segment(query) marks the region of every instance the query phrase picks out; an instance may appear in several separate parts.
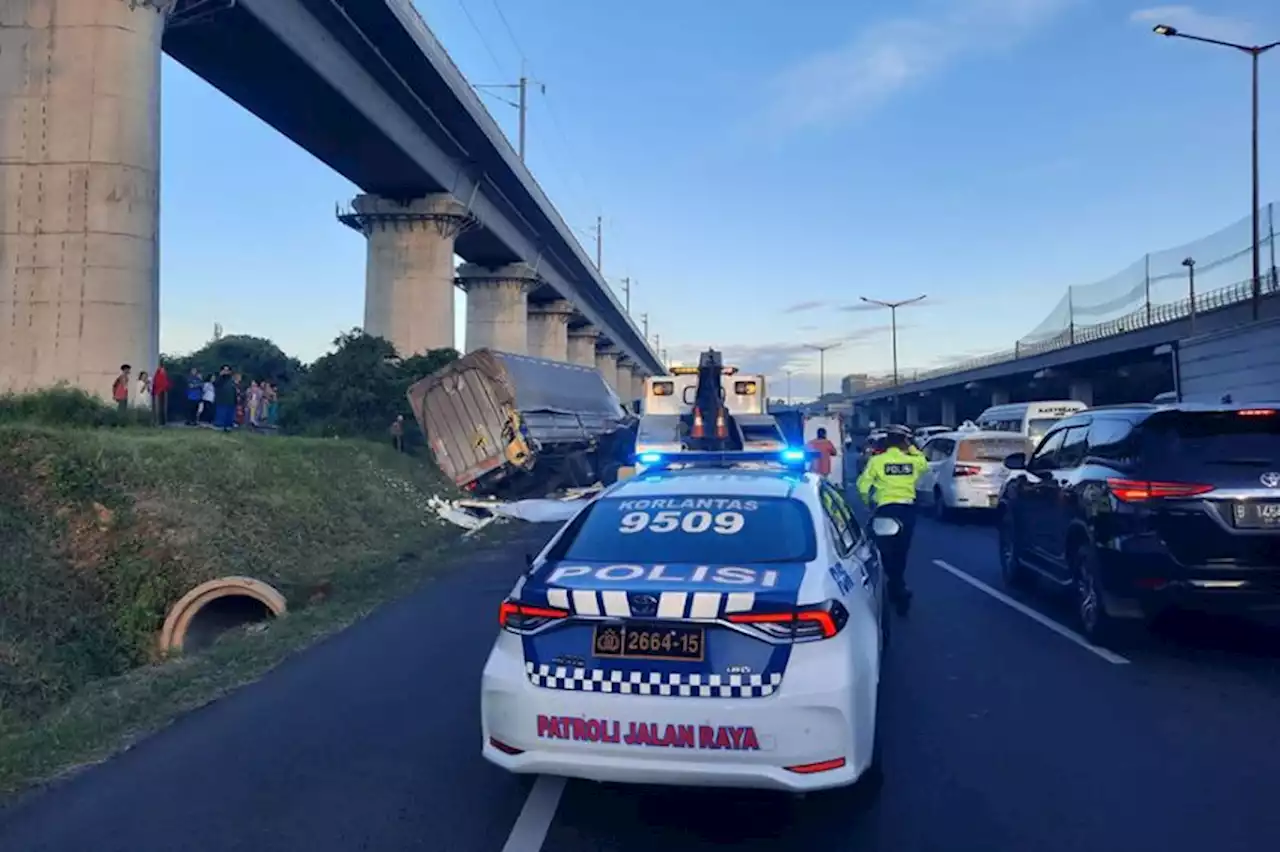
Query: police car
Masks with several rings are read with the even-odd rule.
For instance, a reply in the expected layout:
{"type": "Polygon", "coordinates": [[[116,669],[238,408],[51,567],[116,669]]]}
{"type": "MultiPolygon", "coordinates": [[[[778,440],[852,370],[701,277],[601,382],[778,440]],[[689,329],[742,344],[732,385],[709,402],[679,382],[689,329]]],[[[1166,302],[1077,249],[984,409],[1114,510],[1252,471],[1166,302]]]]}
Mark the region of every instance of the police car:
{"type": "MultiPolygon", "coordinates": [[[[563,527],[521,577],[499,610],[500,631],[482,675],[483,755],[511,772],[549,774],[612,782],[766,788],[802,792],[851,784],[877,765],[877,710],[882,654],[888,634],[880,558],[871,534],[857,523],[840,492],[804,469],[805,452],[684,453],[606,490],[563,527]]],[[[894,535],[901,527],[888,518],[876,520],[875,535],[894,535]]]]}

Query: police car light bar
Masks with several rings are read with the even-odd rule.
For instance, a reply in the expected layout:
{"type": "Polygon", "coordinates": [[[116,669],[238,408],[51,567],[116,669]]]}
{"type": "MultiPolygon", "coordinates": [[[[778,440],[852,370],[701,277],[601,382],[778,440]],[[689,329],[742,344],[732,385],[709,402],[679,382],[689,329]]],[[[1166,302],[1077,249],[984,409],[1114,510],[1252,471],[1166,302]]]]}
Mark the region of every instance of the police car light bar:
{"type": "Polygon", "coordinates": [[[772,463],[790,466],[799,466],[817,457],[817,453],[799,449],[785,449],[780,451],[685,451],[669,454],[654,452],[641,452],[636,457],[636,462],[652,467],[666,467],[674,465],[687,466],[720,467],[746,463],[772,463]]]}

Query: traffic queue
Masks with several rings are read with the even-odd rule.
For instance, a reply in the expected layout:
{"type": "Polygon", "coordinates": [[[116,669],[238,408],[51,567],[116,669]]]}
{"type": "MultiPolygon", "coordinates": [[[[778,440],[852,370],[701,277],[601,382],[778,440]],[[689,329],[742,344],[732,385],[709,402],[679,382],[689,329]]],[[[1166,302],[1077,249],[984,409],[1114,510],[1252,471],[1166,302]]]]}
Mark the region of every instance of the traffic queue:
{"type": "Polygon", "coordinates": [[[1001,576],[1012,590],[1037,584],[1072,596],[1085,642],[1117,643],[1122,627],[1185,605],[1252,611],[1280,605],[1280,407],[1141,405],[1104,408],[1045,403],[989,412],[975,423],[923,432],[892,426],[871,437],[854,486],[872,516],[862,522],[844,494],[844,474],[832,475],[840,438],[819,425],[801,448],[791,446],[749,398],[764,391],[762,377],[740,378],[710,350],[687,379],[666,379],[657,394],[682,401],[659,414],[663,442],[637,446],[635,467],[581,509],[531,561],[499,608],[499,630],[481,678],[484,758],[510,771],[629,783],[765,788],[800,793],[879,779],[879,684],[892,633],[891,609],[904,618],[912,606],[905,568],[920,505],[945,521],[964,511],[988,513],[998,522],[1001,576]],[[720,385],[732,376],[737,417],[720,385]]]}

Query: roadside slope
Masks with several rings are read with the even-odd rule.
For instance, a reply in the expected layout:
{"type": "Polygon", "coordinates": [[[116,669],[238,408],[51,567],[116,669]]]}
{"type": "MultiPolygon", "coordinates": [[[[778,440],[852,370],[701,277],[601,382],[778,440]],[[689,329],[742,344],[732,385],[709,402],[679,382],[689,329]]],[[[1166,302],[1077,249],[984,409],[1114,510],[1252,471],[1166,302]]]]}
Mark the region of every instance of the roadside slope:
{"type": "Polygon", "coordinates": [[[0,425],[0,790],[12,789],[67,764],[106,754],[130,737],[263,671],[297,647],[354,619],[370,607],[428,577],[435,566],[423,558],[458,540],[458,530],[440,523],[425,504],[430,495],[450,491],[430,462],[366,442],[228,435],[200,430],[64,429],[0,425]],[[250,576],[274,586],[289,600],[289,618],[222,636],[208,652],[159,665],[156,637],[168,609],[187,591],[206,580],[235,575],[250,576]]]}

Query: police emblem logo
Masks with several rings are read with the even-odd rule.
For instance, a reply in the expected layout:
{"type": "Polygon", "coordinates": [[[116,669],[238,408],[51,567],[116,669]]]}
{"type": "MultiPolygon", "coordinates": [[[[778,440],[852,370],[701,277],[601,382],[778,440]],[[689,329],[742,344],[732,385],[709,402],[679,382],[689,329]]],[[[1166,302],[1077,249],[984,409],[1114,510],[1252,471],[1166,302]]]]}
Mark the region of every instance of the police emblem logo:
{"type": "Polygon", "coordinates": [[[883,468],[885,475],[904,476],[908,476],[912,474],[913,470],[913,465],[906,463],[886,463],[883,468]]]}
{"type": "Polygon", "coordinates": [[[1274,489],[1280,487],[1280,472],[1268,472],[1260,475],[1260,482],[1265,487],[1274,489]]]}
{"type": "Polygon", "coordinates": [[[656,615],[659,605],[659,601],[656,596],[649,594],[635,594],[630,596],[630,608],[633,614],[638,616],[645,617],[656,615]]]}
{"type": "Polygon", "coordinates": [[[617,654],[621,651],[622,645],[621,630],[611,627],[604,627],[597,630],[595,637],[595,650],[597,654],[617,654]]]}

